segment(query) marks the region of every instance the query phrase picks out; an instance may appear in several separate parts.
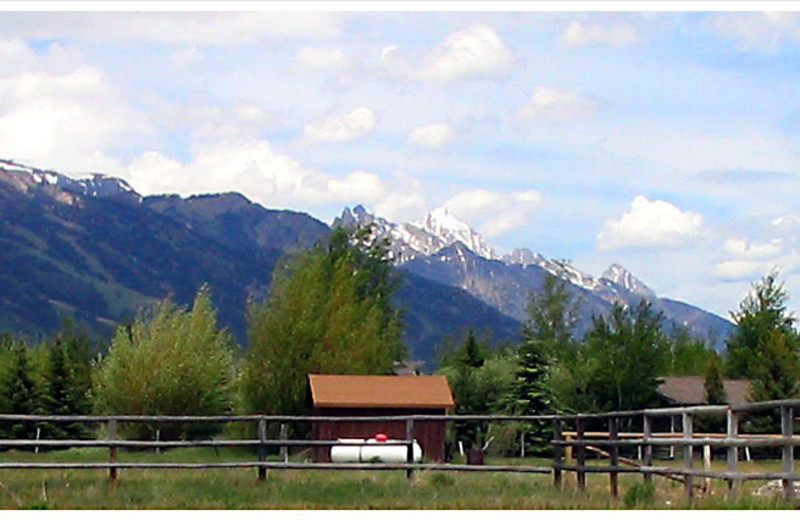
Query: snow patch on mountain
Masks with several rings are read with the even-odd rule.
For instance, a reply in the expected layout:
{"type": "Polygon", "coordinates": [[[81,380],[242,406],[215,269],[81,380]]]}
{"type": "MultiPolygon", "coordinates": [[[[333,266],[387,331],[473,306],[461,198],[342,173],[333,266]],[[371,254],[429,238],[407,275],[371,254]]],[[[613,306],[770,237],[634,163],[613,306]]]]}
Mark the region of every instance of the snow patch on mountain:
{"type": "Polygon", "coordinates": [[[125,180],[97,173],[82,177],[75,178],[49,170],[44,170],[23,165],[12,160],[0,159],[0,169],[21,179],[24,185],[54,186],[70,194],[94,197],[112,197],[121,196],[140,203],[142,198],[125,180]]]}
{"type": "Polygon", "coordinates": [[[619,264],[613,264],[601,275],[601,279],[608,280],[618,285],[632,293],[647,298],[652,298],[656,297],[656,293],[640,280],[619,264]]]}
{"type": "Polygon", "coordinates": [[[363,206],[357,206],[352,209],[346,208],[334,224],[347,226],[372,225],[375,237],[389,239],[394,260],[398,265],[420,257],[429,257],[439,254],[438,262],[451,262],[455,265],[467,266],[461,247],[456,247],[450,254],[440,255],[443,249],[459,244],[479,257],[489,260],[495,260],[507,265],[538,266],[552,275],[564,280],[577,287],[591,292],[606,301],[612,303],[626,303],[633,297],[657,298],[653,291],[620,265],[614,263],[599,278],[585,273],[574,267],[566,260],[549,259],[526,248],[516,249],[509,254],[500,257],[482,236],[444,208],[438,208],[430,212],[423,220],[404,224],[393,223],[369,213],[363,206]]]}
{"type": "Polygon", "coordinates": [[[488,245],[482,236],[465,223],[451,214],[447,208],[442,207],[433,210],[420,222],[412,223],[411,225],[423,230],[436,237],[447,245],[460,242],[478,255],[488,259],[501,259],[492,247],[488,245]]]}

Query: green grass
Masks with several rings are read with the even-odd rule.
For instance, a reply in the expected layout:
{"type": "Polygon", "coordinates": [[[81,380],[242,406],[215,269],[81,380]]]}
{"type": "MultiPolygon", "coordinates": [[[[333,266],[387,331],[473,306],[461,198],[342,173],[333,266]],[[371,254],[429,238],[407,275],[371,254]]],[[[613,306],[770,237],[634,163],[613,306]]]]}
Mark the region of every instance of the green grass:
{"type": "MultiPolygon", "coordinates": [[[[590,474],[587,479],[587,490],[584,494],[575,489],[574,474],[565,474],[563,491],[555,490],[550,475],[467,473],[420,471],[410,483],[402,471],[269,470],[266,481],[258,482],[256,468],[199,470],[179,469],[121,469],[117,487],[110,485],[107,470],[0,470],[0,508],[9,509],[604,509],[627,508],[624,498],[630,489],[641,487],[642,476],[620,474],[620,499],[609,497],[607,476],[590,474]]],[[[206,461],[253,461],[254,454],[243,450],[221,449],[219,455],[211,448],[171,450],[164,453],[120,451],[119,461],[201,462],[206,461]]],[[[792,507],[784,501],[751,496],[756,484],[746,486],[739,499],[731,501],[726,496],[724,483],[717,482],[712,488],[712,494],[694,501],[691,507],[702,509],[755,509],[792,507]]],[[[12,451],[0,453],[0,461],[108,461],[108,451],[104,449],[73,449],[40,454],[12,451]]],[[[644,509],[682,509],[688,506],[683,500],[682,484],[656,478],[653,495],[628,503],[644,509]]],[[[524,462],[530,465],[545,465],[550,461],[529,459],[524,462]]],[[[507,464],[511,460],[490,461],[507,464]]]]}

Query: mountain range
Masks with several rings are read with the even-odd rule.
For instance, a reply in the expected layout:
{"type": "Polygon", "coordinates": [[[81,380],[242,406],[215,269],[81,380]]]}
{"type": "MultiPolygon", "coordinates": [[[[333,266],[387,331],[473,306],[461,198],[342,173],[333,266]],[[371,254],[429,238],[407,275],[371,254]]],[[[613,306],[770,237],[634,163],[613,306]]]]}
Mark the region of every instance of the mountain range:
{"type": "MultiPolygon", "coordinates": [[[[79,178],[0,159],[0,324],[0,328],[38,336],[57,330],[66,315],[76,319],[106,338],[118,324],[167,295],[180,304],[188,304],[202,283],[209,283],[222,324],[230,329],[242,345],[246,343],[246,307],[249,300],[262,298],[268,293],[272,271],[283,256],[327,237],[331,227],[305,213],[268,209],[235,192],[184,198],[175,195],[141,196],[126,181],[98,173],[79,178]]],[[[495,340],[518,338],[530,292],[540,290],[548,273],[564,278],[580,298],[582,311],[581,328],[588,328],[593,314],[608,312],[614,302],[630,304],[647,297],[673,327],[687,326],[694,332],[720,344],[734,327],[729,321],[682,302],[661,298],[623,267],[615,265],[597,278],[581,272],[564,262],[549,260],[524,248],[501,257],[478,233],[444,209],[434,210],[421,222],[397,224],[375,216],[359,206],[345,209],[333,225],[373,224],[375,234],[390,239],[394,261],[403,274],[403,282],[395,302],[404,312],[409,357],[433,365],[436,345],[470,327],[493,336],[495,340]]]]}

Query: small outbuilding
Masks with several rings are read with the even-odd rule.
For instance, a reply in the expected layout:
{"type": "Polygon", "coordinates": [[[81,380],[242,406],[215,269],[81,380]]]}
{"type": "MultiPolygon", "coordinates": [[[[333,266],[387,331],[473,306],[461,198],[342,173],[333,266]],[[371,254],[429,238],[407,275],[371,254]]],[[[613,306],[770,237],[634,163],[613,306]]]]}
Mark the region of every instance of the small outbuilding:
{"type": "MultiPolygon", "coordinates": [[[[706,400],[704,378],[700,376],[670,376],[660,378],[661,382],[658,389],[659,397],[666,406],[687,406],[708,404],[706,400]]],[[[736,405],[749,403],[750,380],[744,379],[724,379],[723,384],[726,396],[726,403],[736,405]]]]}
{"type": "MultiPolygon", "coordinates": [[[[346,417],[416,415],[444,415],[453,410],[454,402],[446,377],[440,376],[362,375],[333,375],[309,374],[309,379],[314,415],[346,417]]],[[[338,422],[313,423],[312,435],[315,440],[335,440],[341,438],[371,439],[381,432],[391,439],[406,439],[406,426],[404,421],[363,422],[359,421],[342,421],[338,422]]],[[[445,443],[446,423],[442,421],[415,421],[414,426],[415,438],[422,448],[423,456],[428,460],[442,462],[445,457],[445,443]]],[[[314,447],[314,462],[330,462],[330,447],[314,447]]]]}

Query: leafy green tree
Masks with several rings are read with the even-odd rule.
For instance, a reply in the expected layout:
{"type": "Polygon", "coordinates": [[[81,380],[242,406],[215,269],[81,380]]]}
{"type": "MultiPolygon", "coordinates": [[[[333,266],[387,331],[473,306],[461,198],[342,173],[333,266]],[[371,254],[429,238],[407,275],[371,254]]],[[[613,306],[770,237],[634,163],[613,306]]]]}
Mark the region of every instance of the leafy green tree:
{"type": "MultiPolygon", "coordinates": [[[[775,363],[768,358],[773,355],[781,356],[783,350],[791,351],[787,358],[794,358],[800,346],[800,339],[795,328],[795,317],[787,310],[786,303],[789,296],[783,284],[777,281],[778,272],[773,270],[752,287],[751,291],[739,305],[739,310],[730,314],[737,327],[727,342],[727,372],[730,377],[748,378],[755,379],[762,377],[777,377],[789,380],[796,380],[799,374],[790,370],[785,370],[772,374],[767,365],[775,363]]],[[[775,396],[764,396],[774,399],[786,394],[777,387],[787,388],[792,386],[786,381],[777,385],[775,396]]],[[[773,386],[769,381],[762,381],[762,387],[767,388],[773,386]]],[[[786,368],[793,368],[796,364],[793,360],[786,368]]]]}
{"type": "Polygon", "coordinates": [[[666,363],[661,375],[702,375],[704,368],[716,354],[714,350],[708,346],[705,340],[693,336],[688,327],[680,327],[671,335],[666,363]]]}
{"type": "Polygon", "coordinates": [[[544,281],[542,291],[538,293],[531,293],[526,307],[527,319],[523,329],[523,337],[534,340],[540,344],[544,355],[548,359],[559,359],[570,362],[575,355],[577,348],[574,336],[575,328],[579,318],[580,300],[570,290],[566,281],[553,275],[548,275],[544,281]]]}
{"type": "Polygon", "coordinates": [[[586,361],[589,367],[588,382],[585,389],[592,411],[632,410],[645,408],[655,403],[660,374],[668,346],[668,341],[661,327],[662,315],[653,311],[651,304],[643,299],[636,307],[625,307],[616,303],[609,317],[595,317],[593,327],[588,333],[586,341],[586,361]]]}
{"type": "MultiPolygon", "coordinates": [[[[750,292],[740,303],[738,311],[730,313],[737,327],[727,342],[727,370],[729,376],[751,379],[750,397],[751,401],[762,401],[794,398],[798,396],[800,373],[800,359],[797,352],[800,347],[800,336],[795,328],[795,318],[787,309],[786,305],[789,295],[783,283],[778,282],[778,272],[773,270],[752,287],[750,292]]],[[[777,413],[756,414],[742,429],[752,432],[779,432],[780,419],[777,413]]]]}
{"type": "MultiPolygon", "coordinates": [[[[205,286],[197,293],[191,311],[179,309],[169,300],[159,303],[151,317],[139,316],[130,327],[120,327],[115,334],[107,357],[103,360],[95,379],[95,406],[99,413],[146,415],[211,415],[229,413],[232,407],[232,385],[234,380],[233,357],[233,340],[226,330],[218,330],[216,309],[212,306],[209,289],[205,286]]],[[[211,435],[219,426],[200,424],[175,423],[158,425],[162,439],[170,439],[211,435]]],[[[152,438],[157,426],[132,424],[122,434],[136,438],[152,438]]]]}
{"type": "Polygon", "coordinates": [[[393,362],[402,358],[405,350],[401,340],[402,329],[399,314],[392,306],[391,298],[399,286],[399,280],[392,266],[387,242],[374,239],[370,228],[351,229],[339,227],[334,230],[326,243],[296,254],[286,265],[275,272],[270,295],[264,302],[251,304],[248,310],[248,349],[242,378],[244,407],[250,412],[301,414],[309,412],[307,375],[311,373],[356,374],[391,374],[393,362]]]}
{"type": "MultiPolygon", "coordinates": [[[[456,404],[455,411],[456,415],[482,415],[503,412],[513,381],[513,353],[495,350],[477,339],[470,330],[457,350],[442,361],[438,373],[446,376],[456,404]]],[[[454,426],[455,441],[463,441],[467,448],[481,448],[487,440],[488,426],[487,422],[459,421],[454,426]]]]}

